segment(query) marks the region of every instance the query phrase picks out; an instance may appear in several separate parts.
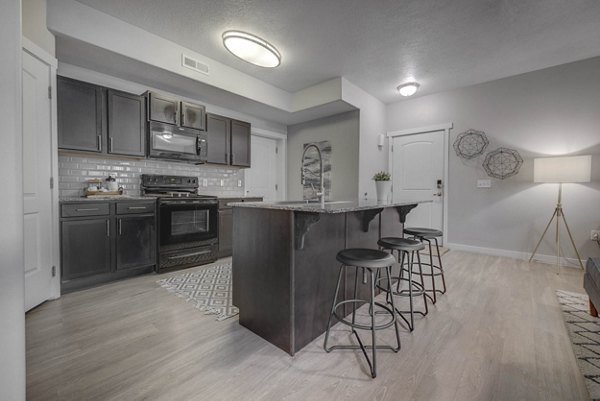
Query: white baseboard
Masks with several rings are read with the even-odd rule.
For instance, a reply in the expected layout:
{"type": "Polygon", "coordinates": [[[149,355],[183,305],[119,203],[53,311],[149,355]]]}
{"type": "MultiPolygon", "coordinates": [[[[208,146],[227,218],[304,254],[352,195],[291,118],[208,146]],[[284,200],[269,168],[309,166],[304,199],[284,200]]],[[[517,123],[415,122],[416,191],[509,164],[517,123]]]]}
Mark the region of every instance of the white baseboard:
{"type": "MultiPolygon", "coordinates": [[[[452,250],[457,250],[493,256],[499,256],[522,260],[529,260],[531,253],[527,252],[522,252],[502,249],[482,247],[453,243],[448,243],[444,245],[452,250]]],[[[533,261],[554,265],[556,264],[556,255],[535,254],[533,261]]],[[[561,257],[561,266],[570,267],[575,267],[579,268],[579,263],[577,259],[573,258],[567,258],[561,257]]]]}

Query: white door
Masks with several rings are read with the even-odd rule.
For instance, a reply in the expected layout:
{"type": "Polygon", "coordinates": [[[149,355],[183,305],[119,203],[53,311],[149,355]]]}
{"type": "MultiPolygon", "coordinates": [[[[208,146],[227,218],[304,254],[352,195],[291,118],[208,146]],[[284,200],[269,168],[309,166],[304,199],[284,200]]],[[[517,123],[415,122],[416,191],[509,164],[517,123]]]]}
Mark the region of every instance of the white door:
{"type": "Polygon", "coordinates": [[[430,200],[433,202],[420,204],[407,215],[406,226],[435,228],[443,231],[443,212],[445,153],[444,139],[445,131],[433,132],[393,137],[392,160],[392,167],[393,197],[395,201],[412,200],[430,200]]]}
{"type": "Polygon", "coordinates": [[[258,196],[263,197],[265,201],[274,201],[278,199],[278,192],[280,191],[278,178],[281,172],[278,172],[278,157],[277,140],[256,135],[252,135],[251,140],[251,168],[246,169],[245,182],[246,196],[258,196]]]}
{"type": "Polygon", "coordinates": [[[50,298],[52,291],[52,246],[53,242],[52,217],[52,193],[50,185],[52,168],[51,141],[51,102],[49,98],[50,76],[50,67],[27,52],[23,52],[22,68],[23,134],[23,195],[24,217],[24,253],[25,299],[26,311],[50,298]]]}

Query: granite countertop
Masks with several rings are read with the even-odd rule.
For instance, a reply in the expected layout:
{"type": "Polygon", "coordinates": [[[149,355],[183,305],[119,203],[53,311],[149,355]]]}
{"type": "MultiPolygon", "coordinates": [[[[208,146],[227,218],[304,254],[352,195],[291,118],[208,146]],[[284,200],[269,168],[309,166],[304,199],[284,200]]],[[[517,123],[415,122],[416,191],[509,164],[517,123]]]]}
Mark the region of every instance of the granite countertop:
{"type": "Polygon", "coordinates": [[[324,209],[319,202],[309,203],[298,201],[268,202],[243,202],[230,203],[229,205],[235,207],[257,208],[268,209],[306,212],[319,213],[343,213],[374,209],[412,205],[422,203],[428,203],[432,200],[403,200],[395,202],[380,202],[372,200],[357,200],[353,201],[338,201],[326,202],[324,209]]]}
{"type": "Polygon", "coordinates": [[[139,201],[143,200],[148,201],[154,200],[157,198],[150,197],[126,195],[121,195],[119,196],[108,196],[82,197],[70,196],[60,197],[59,200],[62,203],[87,202],[102,201],[139,201]]]}

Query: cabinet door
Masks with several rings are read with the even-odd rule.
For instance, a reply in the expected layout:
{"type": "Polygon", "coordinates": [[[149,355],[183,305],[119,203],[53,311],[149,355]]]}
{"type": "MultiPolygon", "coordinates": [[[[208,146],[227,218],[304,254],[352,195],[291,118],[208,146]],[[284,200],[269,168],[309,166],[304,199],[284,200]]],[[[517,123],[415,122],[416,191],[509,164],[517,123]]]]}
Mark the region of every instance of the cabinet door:
{"type": "Polygon", "coordinates": [[[205,107],[201,105],[191,104],[192,103],[181,102],[180,126],[204,131],[206,127],[205,126],[206,115],[205,114],[205,107]]]}
{"type": "Polygon", "coordinates": [[[233,219],[232,208],[227,209],[219,210],[219,257],[231,256],[232,252],[232,241],[233,219]]]}
{"type": "Polygon", "coordinates": [[[107,90],[108,104],[108,153],[137,156],[145,156],[145,122],[144,99],[142,96],[111,90],[107,90]]]}
{"type": "Polygon", "coordinates": [[[148,104],[149,102],[148,110],[149,114],[148,116],[149,120],[161,122],[174,125],[178,125],[178,113],[179,101],[175,99],[169,98],[156,93],[148,93],[148,104]]]}
{"type": "Polygon", "coordinates": [[[86,277],[104,273],[110,273],[111,269],[111,257],[110,218],[102,218],[79,220],[66,220],[61,222],[61,249],[62,271],[62,281],[86,277]]]}
{"type": "Polygon", "coordinates": [[[251,124],[241,121],[233,120],[231,122],[231,165],[245,167],[250,167],[251,163],[250,164],[251,138],[251,124]]]}
{"type": "Polygon", "coordinates": [[[207,114],[206,121],[207,137],[208,142],[207,163],[224,164],[229,164],[229,155],[230,119],[222,116],[211,114],[207,114]]]}
{"type": "Polygon", "coordinates": [[[116,263],[117,270],[130,269],[152,265],[156,263],[156,227],[154,215],[141,215],[137,216],[130,216],[117,218],[116,263]]]}
{"type": "Polygon", "coordinates": [[[103,134],[105,129],[103,118],[104,112],[103,89],[98,86],[62,77],[57,77],[58,147],[64,149],[80,150],[96,152],[102,152],[105,139],[103,134]]]}

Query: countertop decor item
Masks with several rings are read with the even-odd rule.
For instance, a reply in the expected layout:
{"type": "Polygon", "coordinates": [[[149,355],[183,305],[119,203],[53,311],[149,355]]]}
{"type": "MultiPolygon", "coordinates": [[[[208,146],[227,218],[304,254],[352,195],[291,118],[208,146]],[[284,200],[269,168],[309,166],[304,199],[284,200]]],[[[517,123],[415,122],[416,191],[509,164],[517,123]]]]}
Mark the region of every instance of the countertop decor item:
{"type": "Polygon", "coordinates": [[[380,171],[374,175],[373,180],[375,181],[377,194],[377,200],[381,202],[386,201],[387,202],[391,187],[391,177],[389,173],[384,171],[380,171]]]}
{"type": "Polygon", "coordinates": [[[482,154],[490,143],[483,131],[479,131],[472,129],[466,131],[459,134],[453,144],[454,149],[457,155],[458,156],[464,159],[472,159],[482,154]]]}
{"type": "Polygon", "coordinates": [[[519,170],[523,163],[523,159],[522,158],[517,150],[501,147],[492,151],[487,154],[483,163],[483,166],[488,176],[500,179],[504,179],[518,174],[519,170]]]}
{"type": "Polygon", "coordinates": [[[557,254],[557,275],[560,271],[560,259],[561,255],[560,238],[560,222],[563,222],[567,231],[571,244],[577,256],[581,268],[584,269],[580,256],[572,236],[562,208],[562,183],[583,183],[591,181],[591,167],[592,155],[585,155],[583,156],[538,158],[534,159],[534,182],[539,183],[558,183],[558,200],[554,211],[529,260],[531,262],[536,253],[539,246],[553,221],[556,219],[556,225],[555,242],[557,254]]]}

